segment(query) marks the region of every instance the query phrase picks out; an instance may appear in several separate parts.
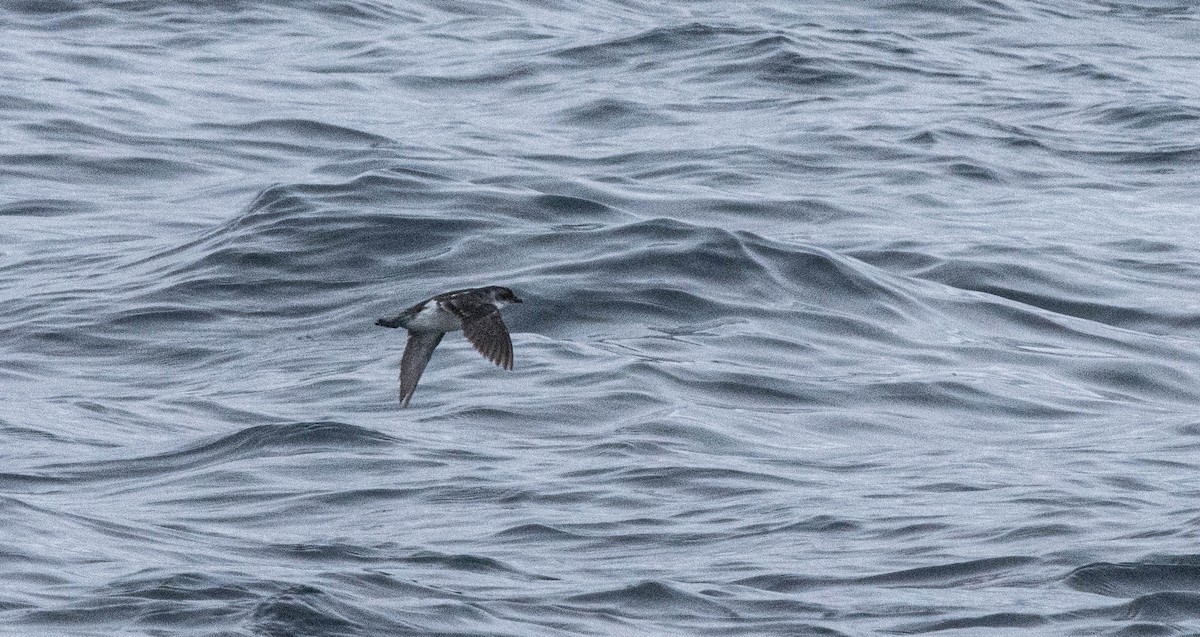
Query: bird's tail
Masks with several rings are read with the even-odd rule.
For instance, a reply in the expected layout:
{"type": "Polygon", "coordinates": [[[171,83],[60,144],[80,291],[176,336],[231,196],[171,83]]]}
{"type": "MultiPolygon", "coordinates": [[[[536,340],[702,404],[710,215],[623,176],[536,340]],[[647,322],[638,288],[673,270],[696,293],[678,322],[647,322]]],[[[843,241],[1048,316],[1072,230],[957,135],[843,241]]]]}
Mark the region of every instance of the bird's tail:
{"type": "Polygon", "coordinates": [[[398,328],[405,325],[410,317],[405,314],[402,314],[390,319],[381,318],[376,321],[375,325],[391,328],[398,328]]]}

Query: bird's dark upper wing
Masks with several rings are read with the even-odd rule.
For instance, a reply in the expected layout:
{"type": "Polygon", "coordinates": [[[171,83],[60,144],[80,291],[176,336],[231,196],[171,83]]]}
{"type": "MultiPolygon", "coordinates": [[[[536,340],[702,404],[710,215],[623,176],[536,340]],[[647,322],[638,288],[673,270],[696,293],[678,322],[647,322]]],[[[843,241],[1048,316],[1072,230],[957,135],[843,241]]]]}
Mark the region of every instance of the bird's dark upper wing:
{"type": "Polygon", "coordinates": [[[498,308],[493,303],[483,303],[461,297],[447,300],[447,305],[461,318],[464,335],[484,357],[505,369],[513,369],[513,353],[511,339],[507,328],[502,319],[498,308]]]}
{"type": "Polygon", "coordinates": [[[435,349],[445,334],[441,332],[410,332],[402,359],[400,370],[400,399],[403,407],[407,407],[416,388],[418,382],[435,349]]]}

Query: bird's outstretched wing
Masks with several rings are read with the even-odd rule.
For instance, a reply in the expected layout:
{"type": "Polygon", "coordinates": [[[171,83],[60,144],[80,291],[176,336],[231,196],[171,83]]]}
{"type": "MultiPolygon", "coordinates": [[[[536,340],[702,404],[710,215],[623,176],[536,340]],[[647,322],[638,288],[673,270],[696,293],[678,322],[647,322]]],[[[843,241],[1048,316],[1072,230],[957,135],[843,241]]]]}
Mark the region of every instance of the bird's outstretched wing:
{"type": "Polygon", "coordinates": [[[460,316],[464,334],[478,352],[490,361],[503,368],[511,370],[513,366],[513,353],[510,335],[497,307],[490,303],[468,303],[454,299],[451,303],[456,314],[460,316]]]}
{"type": "Polygon", "coordinates": [[[497,309],[490,314],[463,320],[463,330],[464,334],[478,352],[490,361],[503,368],[512,370],[513,366],[513,353],[511,339],[506,326],[503,322],[497,309]]]}
{"type": "Polygon", "coordinates": [[[444,336],[444,332],[410,332],[400,366],[400,400],[403,407],[407,407],[419,380],[431,357],[433,352],[444,336]]]}

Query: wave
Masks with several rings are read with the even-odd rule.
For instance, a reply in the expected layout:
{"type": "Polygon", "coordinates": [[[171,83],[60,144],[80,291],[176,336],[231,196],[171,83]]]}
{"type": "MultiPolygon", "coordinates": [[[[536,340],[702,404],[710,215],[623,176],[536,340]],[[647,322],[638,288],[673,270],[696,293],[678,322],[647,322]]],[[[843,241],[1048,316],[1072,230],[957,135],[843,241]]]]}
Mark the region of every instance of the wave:
{"type": "MultiPolygon", "coordinates": [[[[48,345],[114,355],[147,329],[163,334],[199,329],[269,332],[284,325],[299,326],[313,334],[363,334],[375,317],[442,290],[497,282],[520,289],[533,302],[510,316],[514,330],[589,343],[595,381],[615,393],[631,378],[669,394],[681,391],[699,402],[767,408],[814,405],[832,388],[795,369],[876,369],[849,381],[869,404],[930,405],[1036,419],[1095,417],[1115,400],[1162,398],[1176,403],[1200,398],[1186,348],[1138,331],[1194,321],[1111,300],[1120,280],[1085,285],[1062,269],[1025,266],[1001,249],[951,259],[915,244],[842,254],[813,245],[671,218],[638,219],[620,208],[587,198],[474,185],[418,170],[371,171],[344,182],[271,187],[238,215],[201,236],[125,266],[125,273],[144,277],[110,312],[100,312],[89,330],[43,329],[38,338],[48,345]],[[1003,366],[1004,372],[980,374],[971,362],[982,360],[1003,366]],[[903,360],[937,361],[922,372],[903,371],[903,360]],[[461,214],[443,214],[446,198],[462,198],[461,214]],[[404,210],[379,209],[379,202],[404,199],[404,210]],[[1034,379],[1050,368],[1052,377],[1034,379]]],[[[164,340],[152,356],[175,358],[195,370],[229,355],[210,345],[185,345],[164,340]]],[[[575,370],[542,368],[542,383],[567,383],[575,370]]],[[[542,355],[563,356],[562,347],[549,347],[542,355]]]]}
{"type": "Polygon", "coordinates": [[[45,474],[74,481],[135,480],[157,475],[177,474],[193,469],[222,465],[242,459],[301,454],[351,448],[389,446],[397,442],[394,438],[380,432],[349,424],[329,421],[317,422],[255,425],[205,442],[191,444],[181,449],[144,456],[87,462],[44,465],[41,469],[45,474]]]}
{"type": "Polygon", "coordinates": [[[1064,580],[1067,585],[1077,590],[1113,597],[1125,597],[1130,598],[1165,592],[1200,593],[1200,559],[1196,556],[1182,556],[1176,559],[1148,562],[1112,563],[1099,563],[1087,564],[1072,571],[1064,580]]]}

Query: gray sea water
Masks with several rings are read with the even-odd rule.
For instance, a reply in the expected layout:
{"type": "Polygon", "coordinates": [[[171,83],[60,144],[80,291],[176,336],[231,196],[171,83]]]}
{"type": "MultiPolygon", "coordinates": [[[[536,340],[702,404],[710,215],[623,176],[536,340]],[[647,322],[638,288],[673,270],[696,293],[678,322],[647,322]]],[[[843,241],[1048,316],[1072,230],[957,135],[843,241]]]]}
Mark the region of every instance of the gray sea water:
{"type": "Polygon", "coordinates": [[[817,2],[494,0],[430,3],[349,0],[324,3],[6,1],[0,16],[0,633],[18,635],[254,636],[977,635],[1168,635],[1200,633],[1200,15],[1194,3],[1161,0],[1068,2],[1021,0],[817,2]],[[399,410],[396,379],[404,335],[372,324],[436,292],[487,284],[510,285],[526,302],[504,310],[517,354],[512,373],[488,364],[456,333],[439,347],[409,409],[399,410]]]}

